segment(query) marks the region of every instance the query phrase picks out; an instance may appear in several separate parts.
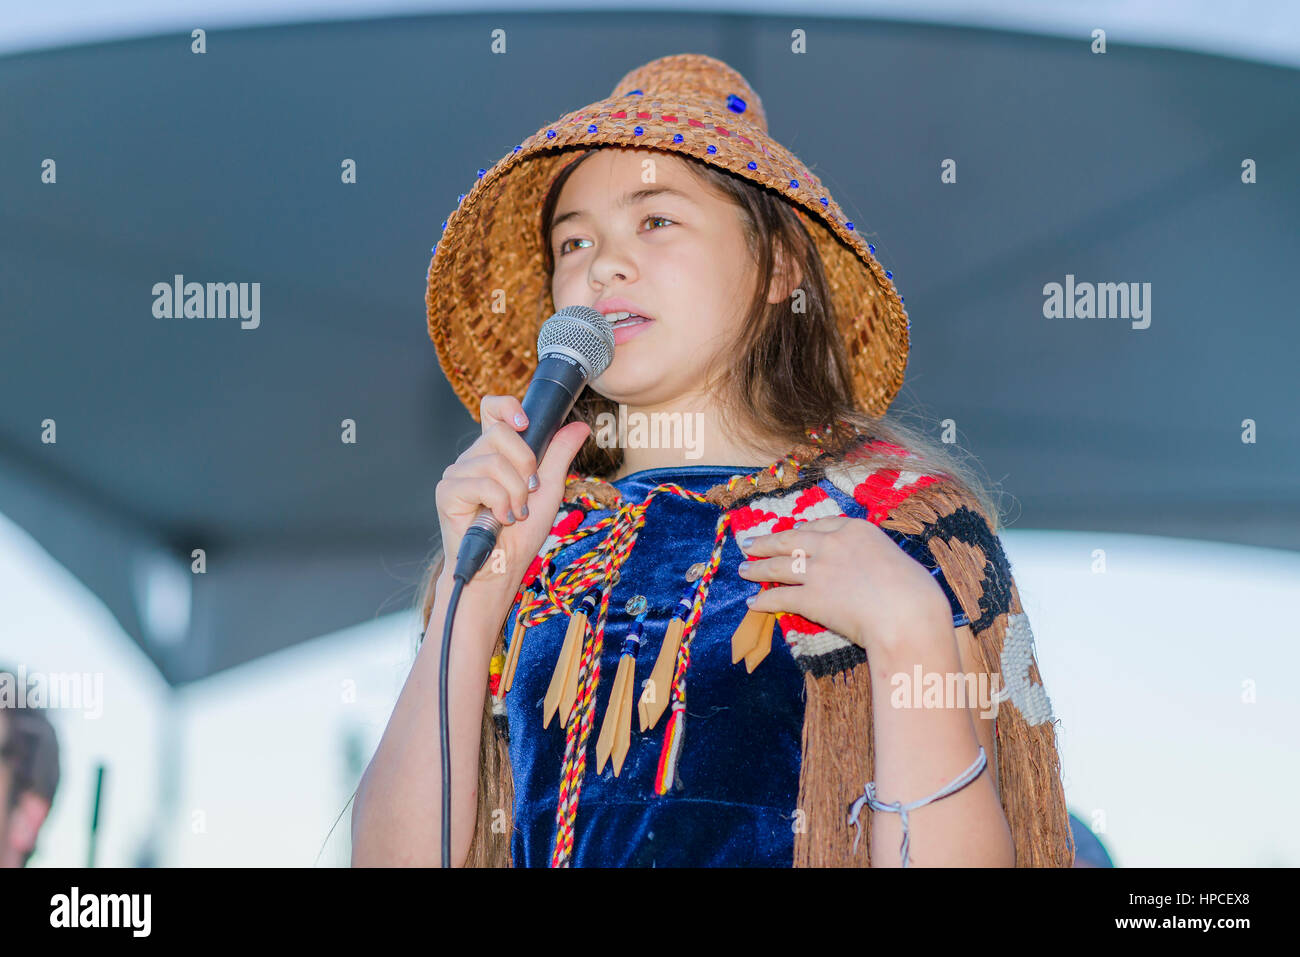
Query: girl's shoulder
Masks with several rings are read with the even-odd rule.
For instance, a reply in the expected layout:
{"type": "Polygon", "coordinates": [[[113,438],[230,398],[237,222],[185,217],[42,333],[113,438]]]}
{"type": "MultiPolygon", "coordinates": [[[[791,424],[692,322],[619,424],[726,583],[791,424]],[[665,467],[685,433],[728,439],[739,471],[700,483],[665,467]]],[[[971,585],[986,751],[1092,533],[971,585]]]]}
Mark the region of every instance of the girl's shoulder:
{"type": "Polygon", "coordinates": [[[997,520],[975,493],[954,476],[924,468],[913,451],[888,442],[870,440],[825,466],[821,487],[844,508],[847,515],[869,519],[935,576],[949,600],[955,626],[969,625],[976,635],[988,629],[999,617],[1019,608],[1010,562],[996,530],[997,520]]]}
{"type": "Polygon", "coordinates": [[[919,468],[912,452],[881,442],[874,451],[886,453],[883,463],[878,454],[869,458],[848,457],[827,468],[823,487],[845,505],[846,514],[863,516],[875,523],[938,578],[953,607],[955,625],[967,624],[978,635],[1002,615],[1020,610],[1009,559],[996,530],[997,519],[971,490],[952,476],[919,468]]]}
{"type": "Polygon", "coordinates": [[[943,477],[908,468],[904,451],[894,445],[886,463],[845,456],[821,466],[787,486],[776,490],[754,492],[737,501],[730,509],[729,525],[736,538],[779,532],[806,522],[828,517],[844,516],[870,521],[931,573],[949,601],[955,628],[971,621],[930,546],[933,529],[924,527],[905,530],[890,523],[894,515],[908,502],[923,506],[947,480],[943,477]]]}

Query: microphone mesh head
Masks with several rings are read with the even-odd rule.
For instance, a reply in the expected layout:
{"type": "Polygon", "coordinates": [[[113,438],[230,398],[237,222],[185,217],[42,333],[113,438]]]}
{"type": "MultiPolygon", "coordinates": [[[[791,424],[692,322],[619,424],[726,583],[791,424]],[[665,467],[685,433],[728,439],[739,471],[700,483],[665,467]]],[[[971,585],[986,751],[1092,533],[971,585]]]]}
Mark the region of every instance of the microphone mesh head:
{"type": "Polygon", "coordinates": [[[553,315],[543,324],[538,337],[537,352],[539,362],[554,350],[578,357],[587,370],[589,380],[599,377],[612,362],[615,345],[612,325],[602,313],[588,306],[576,305],[565,307],[553,315]]]}

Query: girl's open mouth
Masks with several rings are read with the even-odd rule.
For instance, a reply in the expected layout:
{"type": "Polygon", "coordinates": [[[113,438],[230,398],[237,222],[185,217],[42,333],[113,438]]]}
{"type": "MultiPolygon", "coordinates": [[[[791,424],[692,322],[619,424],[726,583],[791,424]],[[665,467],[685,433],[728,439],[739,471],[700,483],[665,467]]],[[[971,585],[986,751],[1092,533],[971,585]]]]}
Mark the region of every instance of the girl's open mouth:
{"type": "Polygon", "coordinates": [[[606,318],[610,321],[612,326],[616,330],[634,325],[653,321],[652,319],[628,312],[615,312],[607,314],[606,318]]]}
{"type": "Polygon", "coordinates": [[[624,312],[607,314],[613,329],[615,346],[619,345],[640,334],[655,320],[637,315],[624,312]]]}

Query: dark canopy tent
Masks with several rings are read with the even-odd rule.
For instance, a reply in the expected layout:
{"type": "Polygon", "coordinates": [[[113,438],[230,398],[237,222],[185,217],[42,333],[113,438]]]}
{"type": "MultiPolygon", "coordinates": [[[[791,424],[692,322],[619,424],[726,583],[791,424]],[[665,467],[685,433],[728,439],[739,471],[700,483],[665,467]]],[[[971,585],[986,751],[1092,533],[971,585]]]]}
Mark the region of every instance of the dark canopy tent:
{"type": "Polygon", "coordinates": [[[96,593],[174,685],[194,680],[294,643],[412,605],[422,566],[436,544],[435,488],[443,469],[479,432],[446,385],[424,326],[424,279],[441,222],[476,176],[536,127],[607,93],[630,67],[671,52],[708,52],[738,67],[762,96],[773,132],[815,168],[891,268],[913,319],[911,361],[899,406],[917,410],[934,434],[945,418],[1005,492],[1012,527],[1125,531],[1300,549],[1295,359],[1300,336],[1290,278],[1300,257],[1298,74],[1289,68],[1111,42],[1106,55],[1091,54],[1087,35],[1063,40],[968,28],[802,17],[812,52],[795,56],[785,18],[631,14],[509,15],[509,55],[491,55],[487,38],[502,18],[447,16],[209,31],[205,55],[191,54],[189,32],[1,58],[0,241],[0,509],[96,593]],[[154,318],[152,287],[179,274],[198,282],[261,282],[261,322],[154,318]],[[1151,283],[1151,326],[1138,331],[1125,320],[1043,318],[1045,283],[1075,281],[1151,283]],[[166,604],[166,578],[188,581],[192,549],[206,550],[207,574],[194,576],[188,620],[166,604]],[[957,183],[940,182],[943,160],[957,161],[957,183]],[[356,160],[357,184],[340,182],[344,160],[356,160]],[[1258,184],[1242,184],[1244,159],[1257,163],[1258,184]],[[44,159],[56,160],[57,183],[41,183],[44,159]],[[345,418],[356,421],[356,444],[340,441],[345,418]],[[1256,422],[1257,442],[1242,443],[1245,419],[1256,422]],[[49,419],[58,441],[41,441],[49,419]]]}

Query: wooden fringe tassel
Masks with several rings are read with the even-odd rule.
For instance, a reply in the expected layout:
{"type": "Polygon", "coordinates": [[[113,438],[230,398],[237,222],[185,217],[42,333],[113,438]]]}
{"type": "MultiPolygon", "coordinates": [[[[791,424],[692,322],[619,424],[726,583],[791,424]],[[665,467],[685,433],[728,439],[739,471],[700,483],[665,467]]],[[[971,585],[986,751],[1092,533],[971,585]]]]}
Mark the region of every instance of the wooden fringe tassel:
{"type": "Polygon", "coordinates": [[[777,620],[775,613],[750,610],[745,616],[731,638],[732,656],[732,663],[736,665],[743,657],[749,674],[770,653],[773,633],[777,620]]]}
{"type": "Polygon", "coordinates": [[[651,673],[638,703],[641,732],[653,728],[670,702],[677,657],[684,629],[684,619],[675,616],[668,624],[665,636],[651,673]]]}
{"type": "Polygon", "coordinates": [[[582,610],[577,611],[571,616],[563,645],[544,700],[543,727],[549,727],[549,722],[559,708],[561,726],[566,727],[577,696],[580,665],[589,613],[595,606],[595,597],[589,593],[582,601],[582,610]]]}
{"type": "Polygon", "coordinates": [[[523,638],[528,629],[522,620],[522,612],[516,616],[516,625],[513,631],[499,685],[499,692],[498,697],[503,697],[511,688],[519,657],[523,638]]]}
{"type": "Polygon", "coordinates": [[[636,654],[624,652],[621,656],[609,697],[597,743],[597,772],[602,773],[606,761],[613,755],[615,778],[619,775],[630,746],[630,726],[634,690],[633,683],[636,654]]]}

